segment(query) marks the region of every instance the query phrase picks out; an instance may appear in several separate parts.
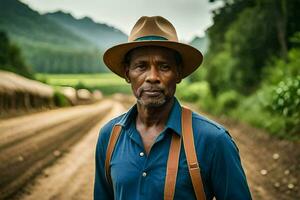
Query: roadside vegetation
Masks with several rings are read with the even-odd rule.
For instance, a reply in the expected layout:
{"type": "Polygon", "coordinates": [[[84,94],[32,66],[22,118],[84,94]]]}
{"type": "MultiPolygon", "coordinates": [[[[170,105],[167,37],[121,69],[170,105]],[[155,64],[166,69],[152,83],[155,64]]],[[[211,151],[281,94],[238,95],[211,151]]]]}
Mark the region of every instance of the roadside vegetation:
{"type": "Polygon", "coordinates": [[[281,138],[300,139],[300,20],[300,14],[297,10],[300,6],[300,1],[274,0],[222,0],[224,5],[214,11],[213,24],[207,31],[210,45],[203,64],[190,79],[181,84],[177,95],[184,100],[194,102],[203,110],[219,116],[224,115],[265,129],[272,134],[281,138]]]}

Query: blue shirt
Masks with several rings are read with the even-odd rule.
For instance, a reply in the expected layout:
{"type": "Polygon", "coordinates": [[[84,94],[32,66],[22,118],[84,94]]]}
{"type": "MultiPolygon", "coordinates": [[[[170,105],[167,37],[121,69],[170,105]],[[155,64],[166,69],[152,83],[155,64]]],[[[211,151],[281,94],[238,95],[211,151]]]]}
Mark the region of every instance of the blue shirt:
{"type": "MultiPolygon", "coordinates": [[[[166,167],[172,134],[177,134],[181,137],[181,107],[176,98],[164,129],[157,138],[150,151],[149,156],[145,153],[142,140],[136,128],[135,120],[137,113],[136,105],[131,108],[128,112],[110,121],[102,128],[100,132],[96,149],[96,168],[94,190],[94,200],[112,200],[114,195],[115,200],[163,200],[166,167]],[[107,183],[105,176],[105,161],[107,145],[112,129],[115,124],[122,125],[122,131],[116,144],[110,163],[113,188],[107,183]]],[[[219,200],[249,200],[251,197],[244,172],[241,164],[238,149],[228,132],[220,125],[198,114],[193,112],[192,119],[194,138],[198,161],[200,166],[202,179],[207,200],[211,200],[214,196],[219,200]]],[[[196,200],[187,165],[185,153],[182,144],[179,161],[179,165],[174,200],[196,200]]]]}

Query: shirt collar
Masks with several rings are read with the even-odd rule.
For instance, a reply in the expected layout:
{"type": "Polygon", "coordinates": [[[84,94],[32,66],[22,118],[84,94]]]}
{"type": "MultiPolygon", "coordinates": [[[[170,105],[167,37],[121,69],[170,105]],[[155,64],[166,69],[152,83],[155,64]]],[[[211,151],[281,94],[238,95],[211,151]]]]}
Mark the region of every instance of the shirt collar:
{"type": "MultiPolygon", "coordinates": [[[[167,121],[166,125],[166,129],[169,128],[171,129],[180,136],[181,136],[181,108],[180,104],[176,98],[174,96],[174,102],[167,121]]],[[[117,122],[117,125],[120,125],[126,128],[127,128],[136,117],[137,111],[137,106],[135,103],[135,105],[131,107],[129,111],[122,116],[119,122],[117,122]]]]}

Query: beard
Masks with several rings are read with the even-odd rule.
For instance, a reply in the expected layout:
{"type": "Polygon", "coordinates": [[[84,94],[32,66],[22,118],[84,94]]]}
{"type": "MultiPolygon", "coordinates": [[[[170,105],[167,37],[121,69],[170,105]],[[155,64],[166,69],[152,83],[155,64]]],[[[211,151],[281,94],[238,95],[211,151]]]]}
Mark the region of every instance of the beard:
{"type": "Polygon", "coordinates": [[[137,101],[139,104],[149,108],[153,107],[152,108],[162,107],[160,106],[164,105],[167,101],[167,98],[155,98],[151,97],[149,98],[137,98],[137,101]]]}
{"type": "Polygon", "coordinates": [[[150,107],[155,108],[163,106],[166,103],[171,99],[165,92],[164,88],[155,86],[156,87],[151,86],[149,87],[142,87],[138,89],[135,95],[137,99],[138,104],[139,104],[145,107],[152,108],[150,107]]]}

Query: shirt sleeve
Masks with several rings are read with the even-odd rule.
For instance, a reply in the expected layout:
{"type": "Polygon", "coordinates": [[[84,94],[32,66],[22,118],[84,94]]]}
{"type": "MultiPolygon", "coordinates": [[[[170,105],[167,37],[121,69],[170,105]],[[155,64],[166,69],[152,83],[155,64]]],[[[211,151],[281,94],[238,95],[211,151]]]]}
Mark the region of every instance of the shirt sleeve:
{"type": "Polygon", "coordinates": [[[94,200],[113,200],[113,191],[111,185],[108,184],[106,180],[105,173],[105,161],[107,144],[109,139],[109,135],[102,130],[104,129],[101,129],[96,147],[95,160],[95,172],[94,193],[94,200]]]}
{"type": "Polygon", "coordinates": [[[251,196],[247,182],[245,174],[242,167],[239,155],[239,152],[237,147],[227,131],[217,136],[215,150],[212,160],[211,177],[212,184],[215,196],[217,200],[230,200],[234,199],[243,200],[252,200],[251,196]]]}

